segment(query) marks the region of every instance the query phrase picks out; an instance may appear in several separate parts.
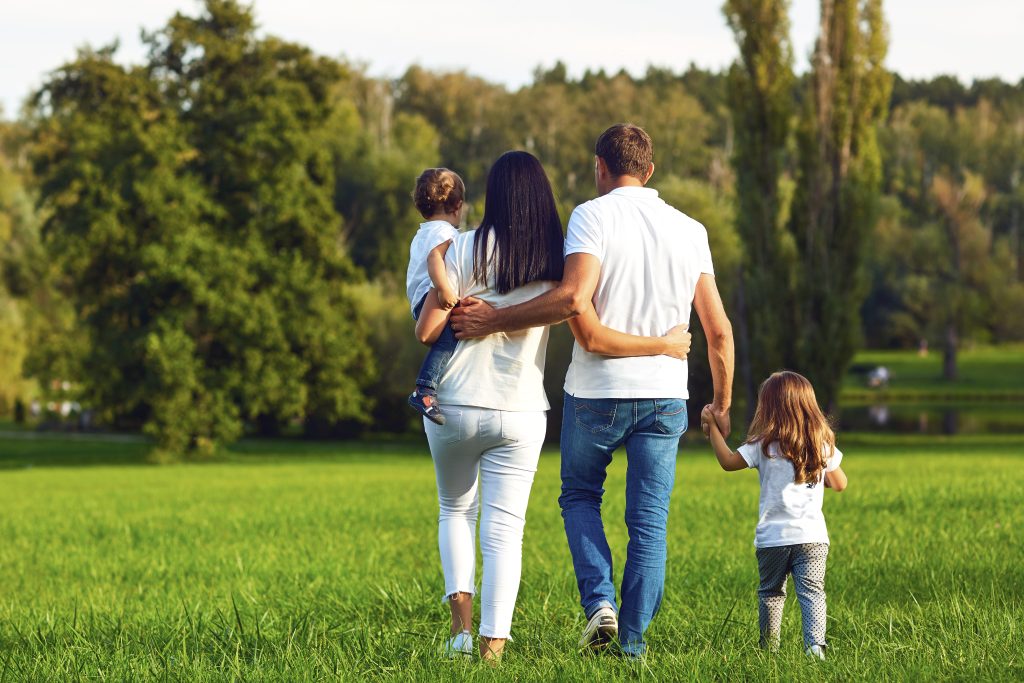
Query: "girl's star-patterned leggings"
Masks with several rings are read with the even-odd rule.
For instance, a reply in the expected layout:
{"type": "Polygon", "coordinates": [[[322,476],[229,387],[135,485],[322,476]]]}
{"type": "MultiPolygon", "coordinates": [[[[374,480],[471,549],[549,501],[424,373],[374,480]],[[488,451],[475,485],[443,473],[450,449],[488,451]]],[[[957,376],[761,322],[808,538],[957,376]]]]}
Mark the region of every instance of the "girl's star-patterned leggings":
{"type": "Polygon", "coordinates": [[[825,572],[829,545],[825,543],[813,543],[756,549],[760,577],[759,596],[759,621],[761,646],[774,649],[779,646],[781,624],[786,594],[787,577],[792,574],[796,594],[801,608],[804,644],[806,648],[812,645],[825,646],[826,616],[825,572]]]}

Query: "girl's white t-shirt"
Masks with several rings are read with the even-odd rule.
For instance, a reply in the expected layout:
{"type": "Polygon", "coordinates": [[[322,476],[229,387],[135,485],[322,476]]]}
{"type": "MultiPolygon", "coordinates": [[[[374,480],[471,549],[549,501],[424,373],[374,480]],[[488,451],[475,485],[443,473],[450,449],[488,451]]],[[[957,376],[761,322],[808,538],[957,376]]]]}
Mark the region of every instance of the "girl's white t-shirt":
{"type": "MultiPolygon", "coordinates": [[[[550,408],[543,384],[548,334],[548,326],[543,326],[507,333],[496,333],[483,338],[460,341],[443,375],[438,388],[438,400],[443,405],[463,405],[509,411],[544,411],[550,408]]],[[[446,270],[451,285],[460,298],[471,297],[479,298],[496,308],[507,307],[533,299],[554,287],[556,283],[545,281],[532,282],[505,294],[499,294],[492,286],[493,278],[490,274],[484,283],[474,276],[474,230],[456,236],[446,254],[446,270]]]]}
{"type": "Polygon", "coordinates": [[[815,482],[799,484],[794,481],[794,470],[792,462],[782,456],[776,444],[770,444],[767,456],[759,442],[743,444],[737,451],[750,468],[758,469],[760,482],[759,518],[755,534],[755,547],[763,548],[814,543],[830,543],[822,509],[824,490],[824,472],[832,472],[840,466],[844,454],[836,447],[819,479],[815,482]]]}
{"type": "Polygon", "coordinates": [[[427,267],[427,257],[431,251],[439,245],[454,238],[459,231],[447,221],[438,220],[421,223],[419,228],[410,245],[410,258],[407,270],[407,294],[413,311],[432,286],[427,267]]]}

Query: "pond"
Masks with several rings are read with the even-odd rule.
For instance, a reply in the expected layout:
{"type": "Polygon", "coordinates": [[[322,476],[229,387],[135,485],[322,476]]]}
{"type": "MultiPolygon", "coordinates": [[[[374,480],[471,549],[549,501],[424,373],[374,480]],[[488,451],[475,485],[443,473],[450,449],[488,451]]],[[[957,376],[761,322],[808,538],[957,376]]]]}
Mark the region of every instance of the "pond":
{"type": "Polygon", "coordinates": [[[901,403],[856,404],[842,407],[837,416],[837,428],[843,431],[936,434],[1024,434],[1024,402],[975,403],[939,403],[923,404],[901,403]]]}

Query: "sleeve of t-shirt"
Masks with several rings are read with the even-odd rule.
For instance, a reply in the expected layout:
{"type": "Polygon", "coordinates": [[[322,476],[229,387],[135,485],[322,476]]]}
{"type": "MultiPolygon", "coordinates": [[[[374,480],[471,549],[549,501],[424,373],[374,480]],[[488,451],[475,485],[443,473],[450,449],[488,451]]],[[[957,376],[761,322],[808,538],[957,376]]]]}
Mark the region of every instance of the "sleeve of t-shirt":
{"type": "Polygon", "coordinates": [[[708,234],[706,228],[699,224],[699,234],[697,240],[697,244],[698,258],[700,266],[700,272],[715,275],[714,270],[712,257],[709,244],[708,234]]]}
{"type": "Polygon", "coordinates": [[[752,468],[755,469],[759,467],[761,459],[761,449],[759,444],[755,443],[748,443],[741,445],[737,451],[747,464],[748,468],[752,468]]]}
{"type": "Polygon", "coordinates": [[[569,220],[565,242],[565,257],[577,253],[591,254],[603,262],[604,250],[604,235],[599,221],[593,210],[586,205],[579,205],[573,212],[569,220]]]}
{"type": "Polygon", "coordinates": [[[826,472],[830,472],[834,471],[840,467],[843,456],[842,452],[837,448],[835,448],[830,458],[828,458],[825,470],[826,472]]]}
{"type": "Polygon", "coordinates": [[[429,233],[425,245],[425,253],[428,253],[441,244],[447,241],[455,239],[459,233],[453,226],[448,225],[433,228],[429,233]]]}

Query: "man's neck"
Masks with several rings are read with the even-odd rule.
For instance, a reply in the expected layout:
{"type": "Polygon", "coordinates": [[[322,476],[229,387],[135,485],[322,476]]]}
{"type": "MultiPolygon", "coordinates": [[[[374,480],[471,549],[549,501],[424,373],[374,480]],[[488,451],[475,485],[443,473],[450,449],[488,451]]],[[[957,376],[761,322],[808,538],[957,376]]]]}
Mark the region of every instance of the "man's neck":
{"type": "Polygon", "coordinates": [[[639,179],[630,175],[624,175],[616,178],[611,182],[612,189],[616,189],[620,187],[644,187],[644,183],[639,179]]]}
{"type": "Polygon", "coordinates": [[[605,194],[609,193],[617,189],[625,187],[645,187],[644,183],[639,179],[630,175],[622,175],[608,180],[608,183],[605,187],[605,194]]]}

